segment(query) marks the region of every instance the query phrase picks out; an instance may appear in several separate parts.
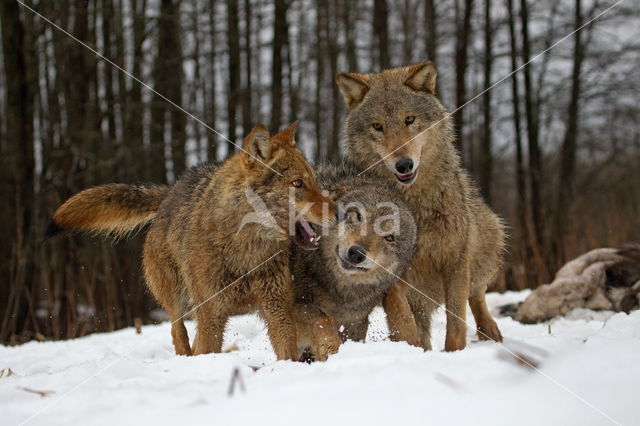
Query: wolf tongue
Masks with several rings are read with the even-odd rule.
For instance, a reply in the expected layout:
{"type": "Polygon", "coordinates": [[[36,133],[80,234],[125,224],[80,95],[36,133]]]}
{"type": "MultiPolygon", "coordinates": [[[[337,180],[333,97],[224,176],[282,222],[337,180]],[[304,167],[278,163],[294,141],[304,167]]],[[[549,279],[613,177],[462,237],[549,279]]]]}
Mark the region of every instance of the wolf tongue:
{"type": "Polygon", "coordinates": [[[315,233],[313,229],[309,224],[309,223],[302,219],[300,219],[299,222],[302,227],[307,235],[308,238],[311,239],[315,237],[315,233]]]}

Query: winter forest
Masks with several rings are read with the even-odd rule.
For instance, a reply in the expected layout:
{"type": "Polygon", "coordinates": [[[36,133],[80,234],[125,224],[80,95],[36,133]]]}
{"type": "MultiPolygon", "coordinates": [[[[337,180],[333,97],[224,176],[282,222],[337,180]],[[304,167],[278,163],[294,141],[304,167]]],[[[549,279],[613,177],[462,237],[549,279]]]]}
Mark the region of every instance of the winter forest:
{"type": "Polygon", "coordinates": [[[300,119],[299,143],[310,162],[342,156],[342,126],[346,110],[334,78],[338,72],[373,72],[429,59],[438,67],[437,91],[445,107],[454,113],[458,149],[489,205],[507,222],[509,235],[505,271],[493,288],[498,291],[534,288],[549,281],[564,262],[594,247],[614,247],[640,239],[640,4],[637,0],[612,1],[594,0],[325,0],[1,0],[0,5],[1,44],[0,69],[0,239],[0,342],[13,344],[33,340],[68,338],[159,320],[157,306],[141,284],[141,234],[117,243],[74,235],[43,243],[44,232],[53,211],[68,197],[89,186],[111,182],[171,183],[191,164],[224,160],[255,124],[261,123],[274,131],[300,119]]]}

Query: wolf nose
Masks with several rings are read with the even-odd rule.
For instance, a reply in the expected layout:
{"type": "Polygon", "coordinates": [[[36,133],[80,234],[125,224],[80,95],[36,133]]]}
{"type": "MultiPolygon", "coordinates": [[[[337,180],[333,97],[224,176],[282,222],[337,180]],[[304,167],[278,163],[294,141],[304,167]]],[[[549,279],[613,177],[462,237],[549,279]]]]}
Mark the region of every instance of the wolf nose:
{"type": "Polygon", "coordinates": [[[348,256],[348,261],[353,264],[357,264],[361,263],[365,260],[366,256],[365,251],[362,247],[356,246],[351,246],[348,251],[347,258],[348,256]]]}
{"type": "Polygon", "coordinates": [[[397,162],[395,166],[398,173],[402,174],[406,174],[411,172],[413,168],[413,160],[409,158],[403,158],[397,162]]]}

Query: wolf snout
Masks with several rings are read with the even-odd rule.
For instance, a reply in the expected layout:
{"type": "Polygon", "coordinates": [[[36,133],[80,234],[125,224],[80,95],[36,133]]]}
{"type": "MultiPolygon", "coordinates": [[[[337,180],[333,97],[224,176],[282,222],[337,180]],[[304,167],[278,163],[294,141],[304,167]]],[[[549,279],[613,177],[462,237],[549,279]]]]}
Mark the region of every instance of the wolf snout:
{"type": "Polygon", "coordinates": [[[398,173],[403,174],[407,174],[413,171],[414,163],[412,159],[406,157],[401,159],[396,163],[395,167],[398,173]]]}
{"type": "Polygon", "coordinates": [[[355,265],[362,263],[366,258],[366,253],[364,249],[362,247],[358,246],[351,246],[348,250],[347,254],[347,258],[349,262],[355,265]]]}
{"type": "Polygon", "coordinates": [[[396,162],[395,167],[395,176],[399,182],[405,185],[410,185],[414,181],[417,174],[417,166],[412,159],[408,157],[405,157],[396,162]]]}

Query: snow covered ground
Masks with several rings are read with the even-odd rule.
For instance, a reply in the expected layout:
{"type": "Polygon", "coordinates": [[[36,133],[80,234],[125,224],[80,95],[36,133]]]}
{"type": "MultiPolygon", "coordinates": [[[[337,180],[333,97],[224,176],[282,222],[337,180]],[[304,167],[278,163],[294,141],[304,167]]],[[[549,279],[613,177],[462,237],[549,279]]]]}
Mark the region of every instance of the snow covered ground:
{"type": "MultiPolygon", "coordinates": [[[[638,398],[640,385],[640,310],[629,315],[577,310],[548,324],[522,325],[508,318],[497,319],[505,339],[505,346],[477,341],[470,314],[469,347],[458,353],[441,352],[444,340],[444,314],[440,311],[434,323],[434,351],[426,352],[406,344],[386,341],[387,330],[383,312],[377,309],[373,314],[367,343],[348,343],[325,363],[276,362],[261,321],[252,315],[234,318],[228,328],[225,347],[238,346],[233,352],[186,358],[173,355],[168,323],[144,327],[140,335],[131,328],[69,341],[39,343],[33,342],[17,347],[0,347],[0,369],[11,369],[14,375],[0,377],[0,424],[59,425],[126,425],[133,424],[176,425],[208,424],[217,425],[385,425],[426,424],[523,425],[554,424],[562,425],[639,424],[638,398]],[[538,363],[538,370],[516,363],[509,351],[525,355],[527,360],[538,363]],[[238,385],[229,396],[231,377],[237,368],[246,391],[238,385]],[[41,397],[32,391],[53,391],[41,397]]],[[[526,292],[488,295],[491,307],[525,299],[526,292]]]]}

